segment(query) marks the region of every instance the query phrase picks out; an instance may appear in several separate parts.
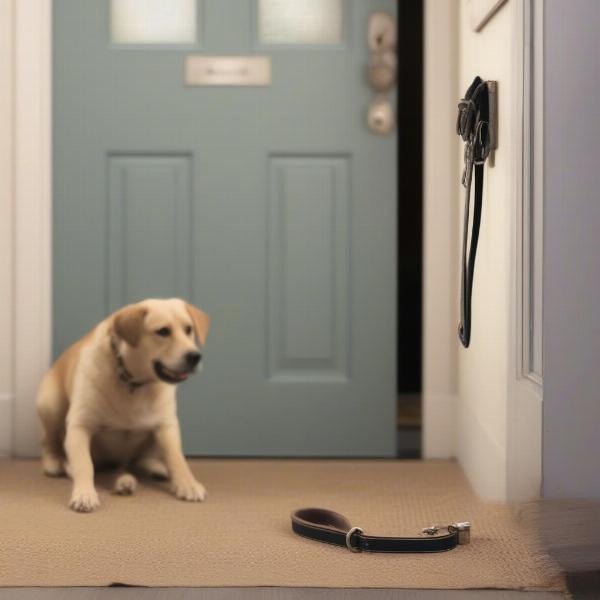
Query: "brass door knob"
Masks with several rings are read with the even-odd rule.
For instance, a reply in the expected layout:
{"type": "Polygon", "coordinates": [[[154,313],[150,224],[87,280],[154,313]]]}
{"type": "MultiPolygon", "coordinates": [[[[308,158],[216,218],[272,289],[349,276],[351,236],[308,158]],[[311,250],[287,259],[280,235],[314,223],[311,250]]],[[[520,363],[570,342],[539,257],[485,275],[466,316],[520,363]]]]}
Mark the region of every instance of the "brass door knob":
{"type": "Polygon", "coordinates": [[[390,102],[387,98],[376,98],[370,105],[367,115],[367,123],[371,131],[378,134],[386,134],[392,131],[395,125],[394,111],[390,102]]]}

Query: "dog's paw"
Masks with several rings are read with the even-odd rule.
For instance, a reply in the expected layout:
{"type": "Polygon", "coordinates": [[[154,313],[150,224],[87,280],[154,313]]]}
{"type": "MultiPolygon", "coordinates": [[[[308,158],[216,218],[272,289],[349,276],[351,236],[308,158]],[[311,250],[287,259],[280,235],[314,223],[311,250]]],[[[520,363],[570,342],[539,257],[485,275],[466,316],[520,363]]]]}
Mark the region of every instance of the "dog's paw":
{"type": "Polygon", "coordinates": [[[63,464],[63,460],[59,457],[55,455],[48,453],[44,453],[42,456],[42,469],[44,474],[50,477],[59,477],[65,475],[65,470],[63,464]]]}
{"type": "Polygon", "coordinates": [[[77,512],[91,512],[100,506],[99,496],[94,488],[87,490],[74,490],[69,503],[70,508],[77,512]]]}
{"type": "Polygon", "coordinates": [[[135,491],[137,487],[137,481],[135,477],[131,474],[127,473],[123,473],[116,478],[114,485],[114,490],[116,494],[123,495],[132,495],[135,491]]]}
{"type": "Polygon", "coordinates": [[[194,502],[200,502],[205,500],[207,496],[207,492],[203,485],[193,479],[189,481],[175,482],[173,486],[176,497],[182,500],[194,502]]]}

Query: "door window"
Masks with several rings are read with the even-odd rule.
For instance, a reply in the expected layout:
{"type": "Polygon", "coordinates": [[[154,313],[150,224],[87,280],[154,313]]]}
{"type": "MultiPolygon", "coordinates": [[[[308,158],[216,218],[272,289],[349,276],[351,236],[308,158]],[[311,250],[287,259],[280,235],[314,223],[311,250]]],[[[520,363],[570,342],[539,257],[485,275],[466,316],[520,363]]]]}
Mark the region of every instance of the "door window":
{"type": "Polygon", "coordinates": [[[342,37],[342,0],[259,0],[259,33],[261,42],[265,44],[340,44],[342,37]]]}
{"type": "Polygon", "coordinates": [[[141,44],[158,43],[162,44],[179,43],[191,43],[197,40],[197,27],[196,0],[111,0],[111,37],[113,43],[126,44],[141,44]]]}

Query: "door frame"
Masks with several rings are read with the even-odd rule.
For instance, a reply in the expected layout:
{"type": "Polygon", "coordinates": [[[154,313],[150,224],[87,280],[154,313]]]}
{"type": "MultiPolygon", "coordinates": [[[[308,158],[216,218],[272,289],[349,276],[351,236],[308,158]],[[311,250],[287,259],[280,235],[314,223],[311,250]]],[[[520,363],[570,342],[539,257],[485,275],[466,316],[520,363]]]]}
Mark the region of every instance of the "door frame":
{"type": "Polygon", "coordinates": [[[52,274],[51,251],[52,203],[51,89],[52,23],[51,0],[13,0],[14,30],[14,197],[14,399],[12,444],[13,454],[20,456],[35,456],[39,454],[38,420],[35,409],[35,399],[38,383],[51,362],[51,296],[52,274]]]}
{"type": "Polygon", "coordinates": [[[518,502],[538,499],[541,494],[542,484],[543,404],[542,329],[541,315],[543,304],[542,290],[543,256],[543,201],[544,155],[543,151],[544,63],[543,59],[544,13],[543,3],[526,0],[518,12],[517,35],[517,52],[523,57],[517,67],[518,96],[515,100],[517,150],[514,163],[515,183],[515,209],[513,213],[512,240],[510,306],[510,333],[507,412],[506,500],[518,502]]]}

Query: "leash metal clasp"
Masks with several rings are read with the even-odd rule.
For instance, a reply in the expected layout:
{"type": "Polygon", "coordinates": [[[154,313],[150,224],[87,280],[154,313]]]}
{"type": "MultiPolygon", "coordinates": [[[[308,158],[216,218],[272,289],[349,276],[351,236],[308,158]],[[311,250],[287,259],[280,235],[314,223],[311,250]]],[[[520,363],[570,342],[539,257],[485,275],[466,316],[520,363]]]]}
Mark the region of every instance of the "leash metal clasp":
{"type": "Polygon", "coordinates": [[[362,528],[358,527],[352,527],[346,534],[346,545],[348,549],[352,552],[358,553],[362,552],[362,548],[359,546],[353,546],[351,542],[352,537],[355,533],[362,534],[364,533],[362,528]]]}
{"type": "Polygon", "coordinates": [[[471,524],[467,520],[466,522],[457,522],[446,525],[439,525],[435,524],[429,527],[422,529],[422,533],[429,535],[435,535],[441,530],[445,530],[451,533],[458,532],[458,545],[470,544],[470,534],[471,524]]]}

